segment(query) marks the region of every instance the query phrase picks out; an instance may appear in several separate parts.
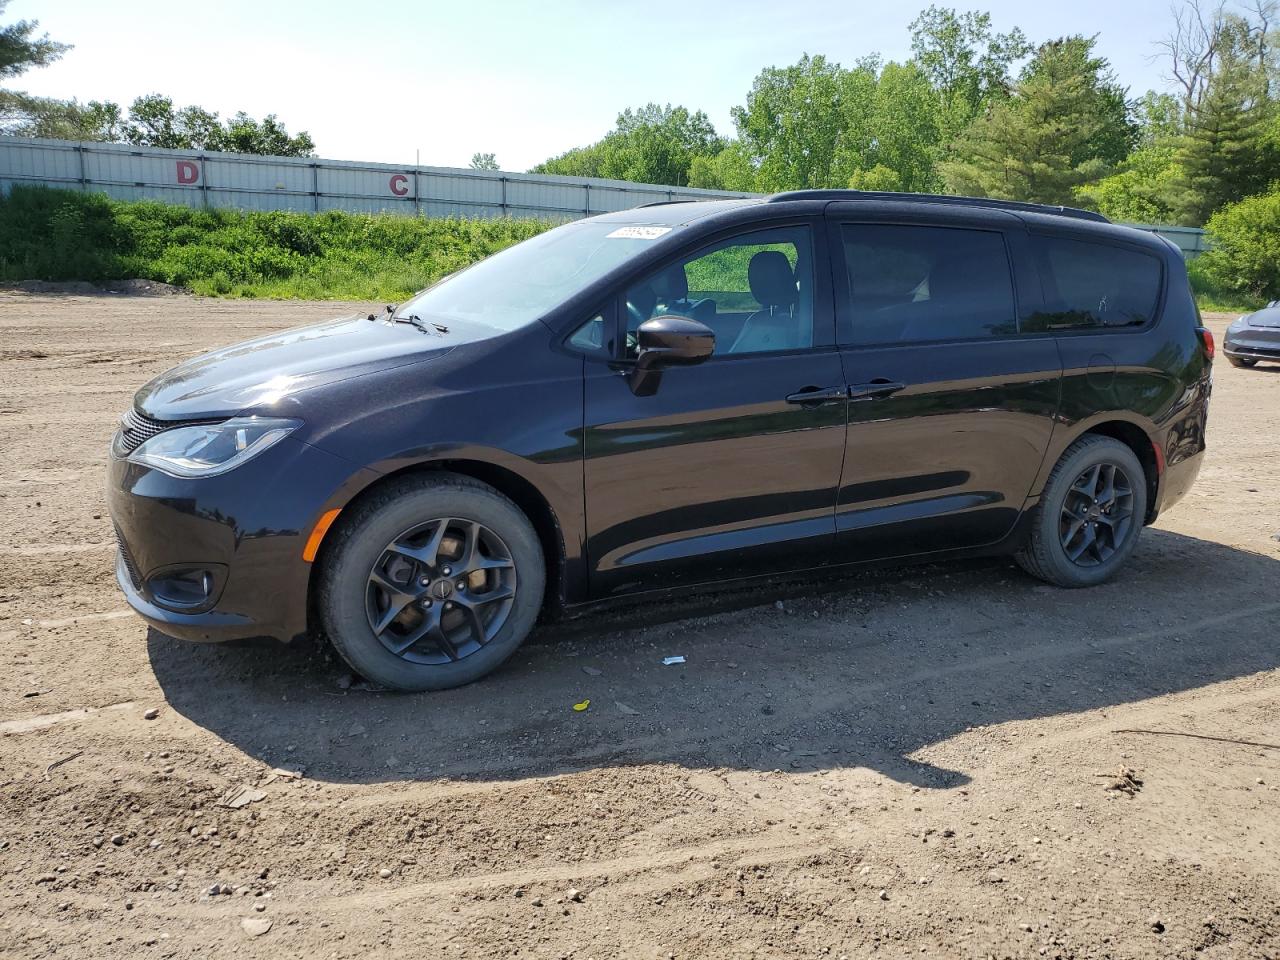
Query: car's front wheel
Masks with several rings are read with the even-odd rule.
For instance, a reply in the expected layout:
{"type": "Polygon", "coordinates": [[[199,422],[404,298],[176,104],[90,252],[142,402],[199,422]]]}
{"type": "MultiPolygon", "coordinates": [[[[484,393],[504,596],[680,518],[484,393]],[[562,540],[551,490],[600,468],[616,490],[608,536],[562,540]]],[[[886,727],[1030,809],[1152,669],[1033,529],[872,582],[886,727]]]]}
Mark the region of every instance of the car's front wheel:
{"type": "Polygon", "coordinates": [[[541,606],[545,584],[543,551],[531,523],[515,504],[487,485],[457,474],[440,473],[398,480],[378,489],[344,514],[326,544],[317,597],[320,619],[335,649],[357,673],[382,686],[409,691],[439,690],[470,683],[495,669],[511,655],[531,630],[541,606]]]}
{"type": "Polygon", "coordinates": [[[1022,567],[1034,576],[1061,587],[1083,587],[1099,584],[1113,576],[1133,552],[1145,518],[1147,505],[1146,474],[1134,453],[1127,445],[1110,437],[1091,435],[1079,439],[1068,448],[1052,472],[1032,520],[1029,542],[1016,558],[1022,567]]]}
{"type": "Polygon", "coordinates": [[[1255,366],[1259,362],[1255,359],[1242,357],[1235,357],[1228,355],[1227,359],[1232,366],[1242,368],[1247,368],[1255,366]]]}

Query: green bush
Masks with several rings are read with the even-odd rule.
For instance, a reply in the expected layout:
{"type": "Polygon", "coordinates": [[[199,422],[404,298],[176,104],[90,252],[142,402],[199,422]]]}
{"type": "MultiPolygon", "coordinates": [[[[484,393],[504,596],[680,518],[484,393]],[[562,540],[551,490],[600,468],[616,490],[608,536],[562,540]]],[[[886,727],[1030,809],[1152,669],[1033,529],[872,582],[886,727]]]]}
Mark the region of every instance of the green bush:
{"type": "Polygon", "coordinates": [[[35,187],[15,187],[7,197],[0,197],[0,280],[85,280],[100,283],[132,277],[157,280],[182,286],[204,295],[285,298],[400,299],[475,261],[555,225],[546,221],[501,219],[473,220],[353,214],[337,211],[314,214],[197,209],[148,201],[122,203],[102,195],[35,187]]]}
{"type": "Polygon", "coordinates": [[[85,280],[98,282],[119,276],[119,255],[120,233],[114,218],[112,202],[102,195],[85,195],[42,189],[15,187],[8,198],[0,198],[0,277],[12,279],[85,280]],[[76,199],[66,203],[67,195],[76,199]]]}
{"type": "Polygon", "coordinates": [[[244,278],[239,259],[233,254],[221,248],[199,244],[167,247],[148,272],[147,279],[155,279],[181,286],[192,286],[219,273],[227,277],[244,278]]]}
{"type": "Polygon", "coordinates": [[[1189,278],[1197,302],[1202,310],[1216,312],[1239,313],[1250,312],[1264,305],[1265,301],[1261,298],[1242,293],[1225,285],[1219,277],[1218,270],[1209,256],[1205,254],[1195,259],[1189,260],[1187,265],[1189,278]]]}
{"type": "Polygon", "coordinates": [[[1197,260],[1195,271],[1206,287],[1218,292],[1234,296],[1247,305],[1280,298],[1280,190],[1246,199],[1222,208],[1210,218],[1206,228],[1214,249],[1197,260]]]}

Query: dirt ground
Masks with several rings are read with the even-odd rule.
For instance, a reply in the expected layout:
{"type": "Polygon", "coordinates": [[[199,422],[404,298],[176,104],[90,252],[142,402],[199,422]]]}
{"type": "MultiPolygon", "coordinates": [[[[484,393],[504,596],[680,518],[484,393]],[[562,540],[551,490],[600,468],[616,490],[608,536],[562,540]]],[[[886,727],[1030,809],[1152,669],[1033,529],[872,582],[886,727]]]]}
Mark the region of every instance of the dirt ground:
{"type": "Polygon", "coordinates": [[[1194,493],[1145,533],[1133,562],[1113,584],[1071,593],[1037,584],[1004,560],[900,569],[711,598],[700,608],[641,609],[542,629],[496,677],[450,693],[407,697],[347,687],[341,667],[316,643],[191,646],[148,631],[118,594],[102,490],[107,442],[134,389],[160,370],[207,348],[343,312],[343,305],[8,294],[0,303],[0,835],[0,954],[11,957],[833,957],[1280,957],[1280,369],[1216,367],[1208,460],[1194,493]],[[242,785],[263,798],[234,810],[218,800],[242,785]],[[1122,766],[1142,782],[1135,795],[1112,788],[1122,766]]]}

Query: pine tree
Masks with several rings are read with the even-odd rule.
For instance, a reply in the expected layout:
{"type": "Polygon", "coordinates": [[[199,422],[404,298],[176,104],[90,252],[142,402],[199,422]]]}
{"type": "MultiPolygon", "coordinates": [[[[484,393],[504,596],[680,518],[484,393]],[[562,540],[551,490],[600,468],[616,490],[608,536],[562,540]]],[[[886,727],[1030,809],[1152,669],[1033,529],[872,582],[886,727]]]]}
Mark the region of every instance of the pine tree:
{"type": "MultiPolygon", "coordinates": [[[[57,60],[69,49],[68,45],[53,41],[45,34],[37,34],[38,21],[19,20],[0,27],[0,82],[19,76],[31,68],[45,66],[57,60]]],[[[62,106],[61,102],[32,96],[15,90],[0,89],[0,133],[11,133],[33,113],[62,106]]],[[[0,15],[3,15],[10,0],[0,0],[0,15]]]]}
{"type": "MultiPolygon", "coordinates": [[[[38,21],[20,20],[0,27],[0,80],[20,75],[30,68],[48,65],[58,59],[69,49],[68,45],[52,41],[47,34],[37,35],[38,21]]],[[[3,14],[10,0],[0,0],[0,14],[3,14]]]]}
{"type": "Polygon", "coordinates": [[[1264,191],[1278,173],[1274,152],[1268,148],[1266,133],[1273,109],[1265,94],[1265,75],[1253,63],[1239,55],[1227,54],[1210,80],[1199,106],[1191,115],[1188,131],[1178,155],[1178,160],[1184,172],[1176,210],[1180,221],[1192,225],[1203,225],[1213,213],[1225,205],[1264,191]]]}
{"type": "Polygon", "coordinates": [[[1071,204],[1078,186],[1103,176],[1130,151],[1136,136],[1123,89],[1113,79],[1106,60],[1092,56],[1094,40],[1082,37],[1070,37],[1043,45],[1025,69],[1010,99],[996,103],[964,132],[954,145],[953,159],[942,166],[947,185],[953,192],[1054,204],[1071,204]]]}

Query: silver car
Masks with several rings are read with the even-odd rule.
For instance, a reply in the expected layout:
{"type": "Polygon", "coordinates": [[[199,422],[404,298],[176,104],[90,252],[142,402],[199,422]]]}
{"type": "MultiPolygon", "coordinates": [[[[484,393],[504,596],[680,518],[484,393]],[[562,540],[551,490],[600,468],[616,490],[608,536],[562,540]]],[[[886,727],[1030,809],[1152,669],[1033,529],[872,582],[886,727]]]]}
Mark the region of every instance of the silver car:
{"type": "Polygon", "coordinates": [[[1251,367],[1260,361],[1280,362],[1280,301],[1272,301],[1267,307],[1239,318],[1228,327],[1223,348],[1228,361],[1235,367],[1251,367]]]}

